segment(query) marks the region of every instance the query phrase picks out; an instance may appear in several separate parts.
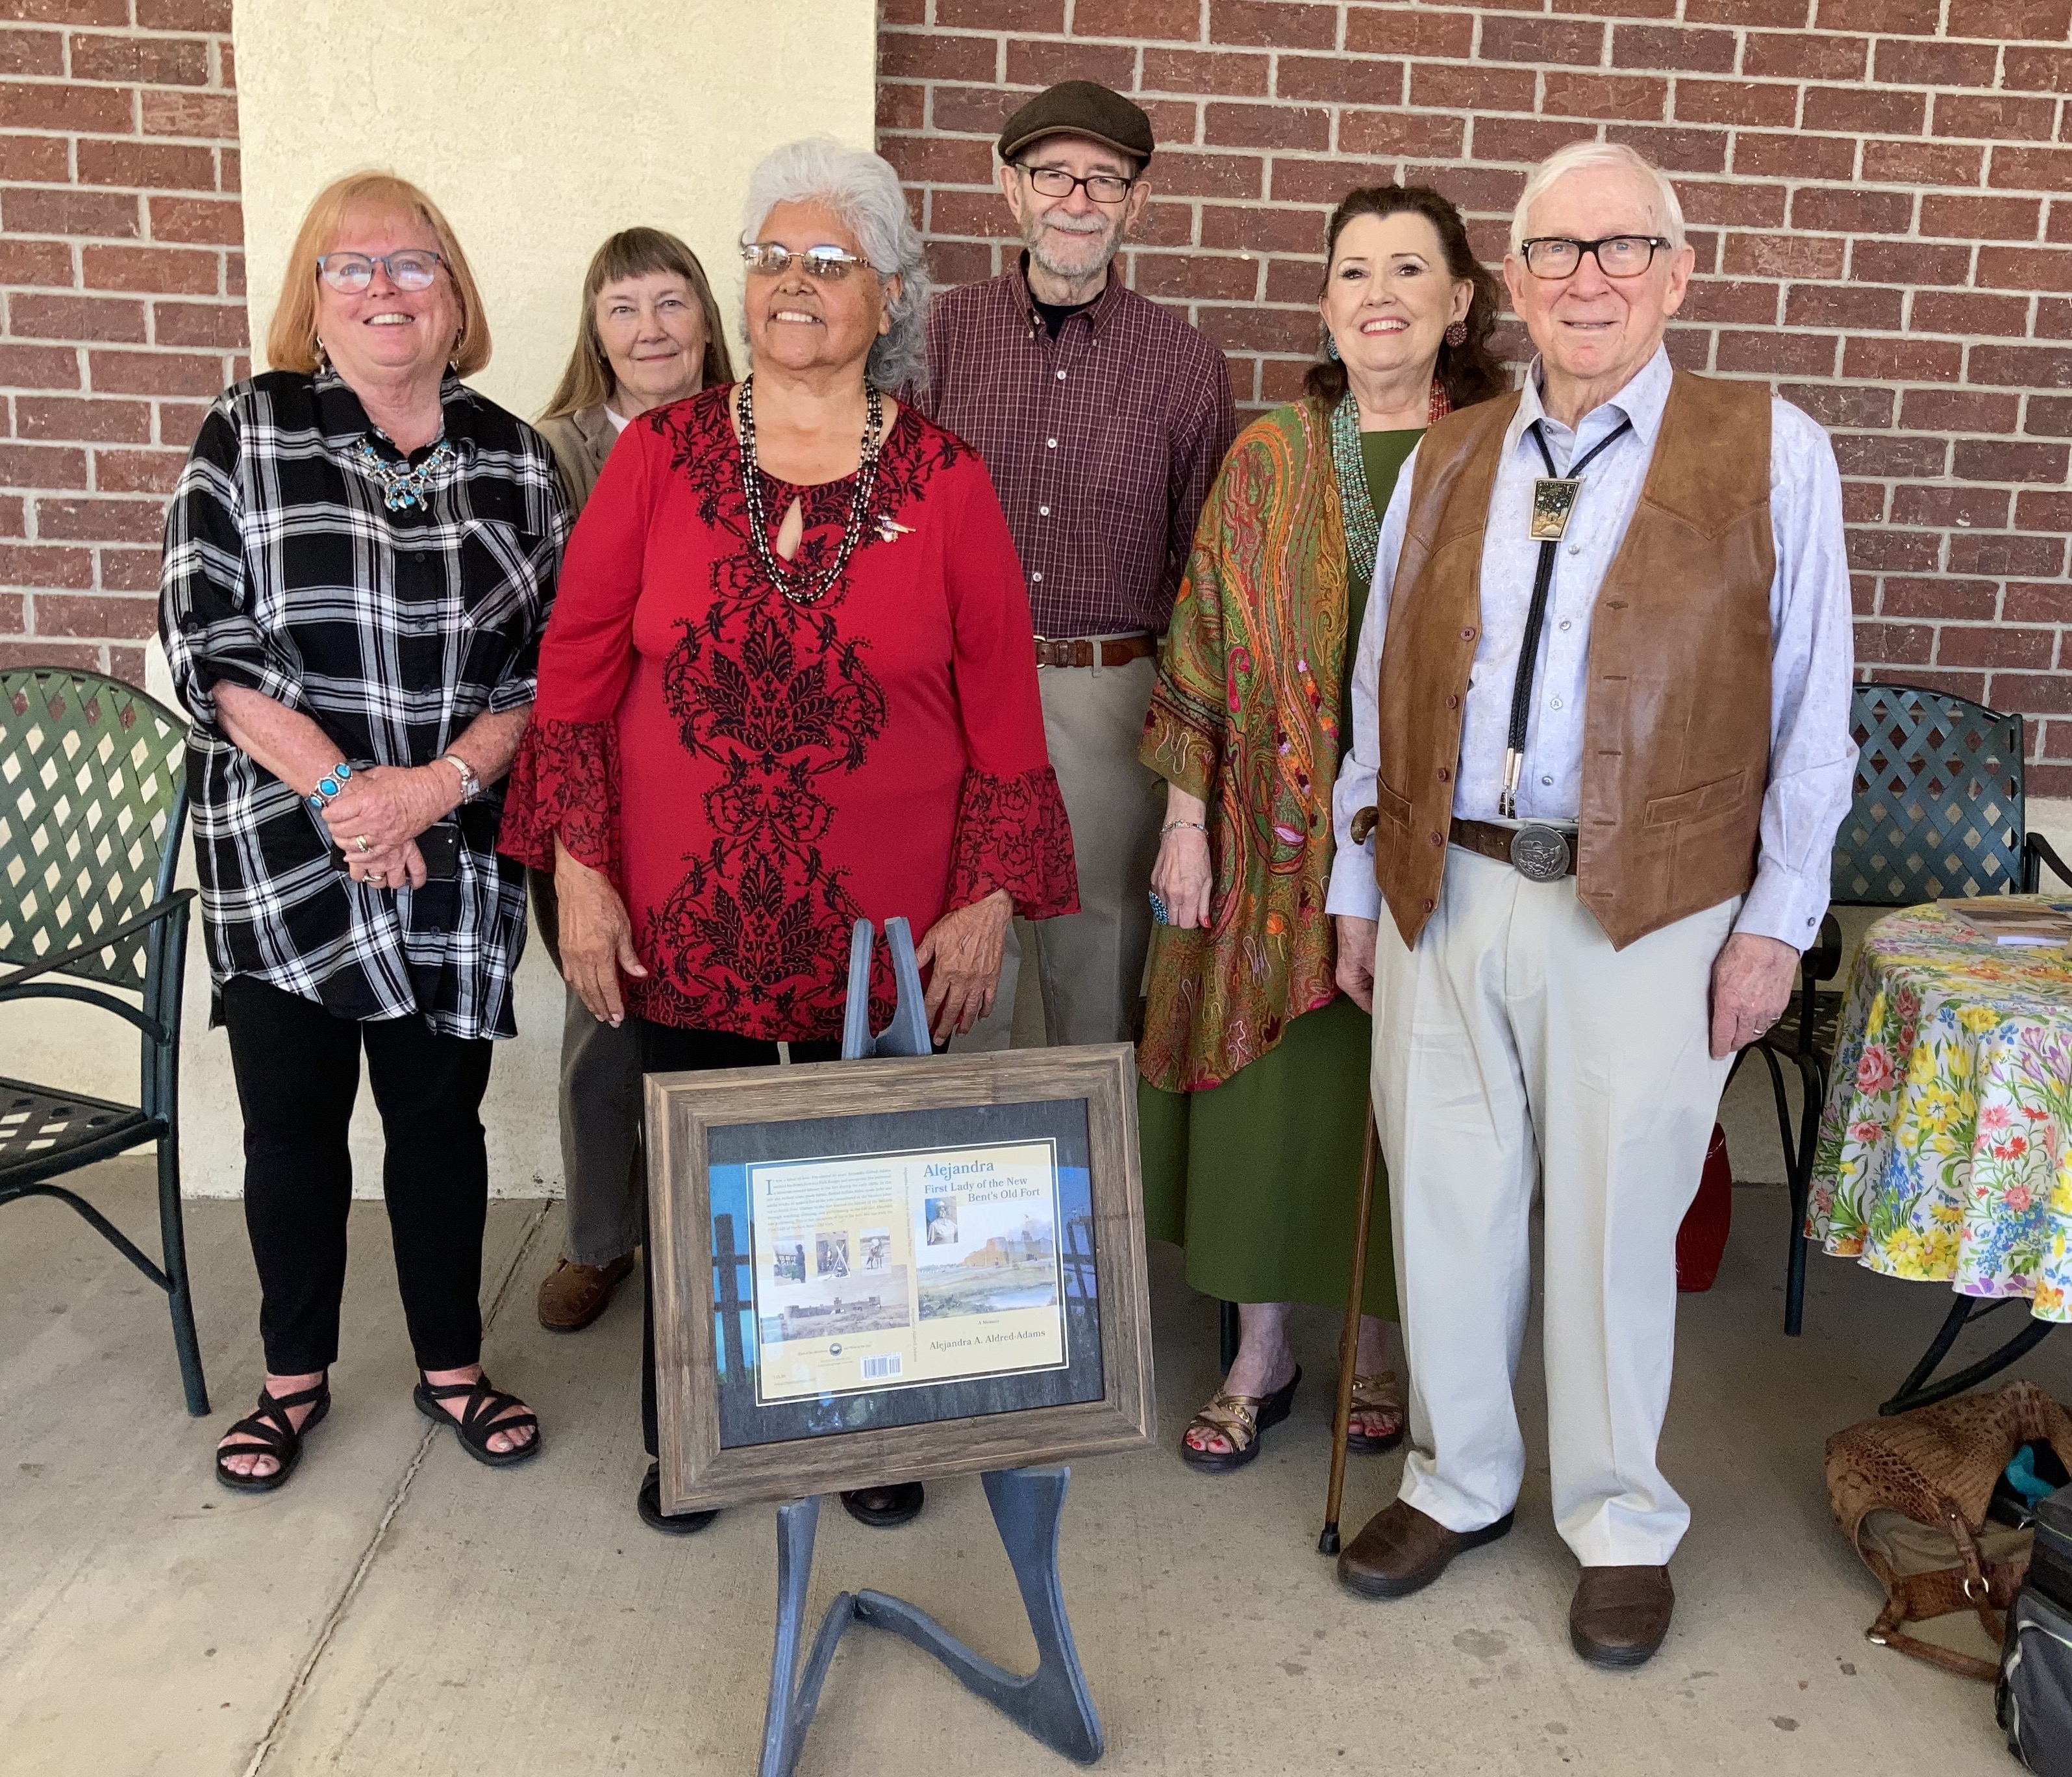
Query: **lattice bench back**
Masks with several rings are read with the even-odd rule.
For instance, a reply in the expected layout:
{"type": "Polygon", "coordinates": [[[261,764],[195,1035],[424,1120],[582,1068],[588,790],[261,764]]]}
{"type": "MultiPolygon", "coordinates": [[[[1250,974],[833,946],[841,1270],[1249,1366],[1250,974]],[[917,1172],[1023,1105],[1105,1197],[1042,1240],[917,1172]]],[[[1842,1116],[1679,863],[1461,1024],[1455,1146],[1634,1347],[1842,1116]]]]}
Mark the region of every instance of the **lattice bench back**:
{"type": "MultiPolygon", "coordinates": [[[[170,890],[185,804],[184,722],[133,687],[101,674],[47,668],[0,668],[0,960],[25,965],[90,940],[93,935],[146,909],[170,890]]],[[[146,952],[141,934],[89,956],[67,971],[135,989],[145,984],[146,952]]]]}
{"type": "Polygon", "coordinates": [[[1852,732],[1860,748],[1852,805],[1837,837],[1832,878],[1832,896],[1842,904],[1908,906],[1944,898],[2014,893],[2021,886],[2025,824],[2022,720],[1948,693],[1898,684],[1859,684],[1852,689],[1852,732]]]}

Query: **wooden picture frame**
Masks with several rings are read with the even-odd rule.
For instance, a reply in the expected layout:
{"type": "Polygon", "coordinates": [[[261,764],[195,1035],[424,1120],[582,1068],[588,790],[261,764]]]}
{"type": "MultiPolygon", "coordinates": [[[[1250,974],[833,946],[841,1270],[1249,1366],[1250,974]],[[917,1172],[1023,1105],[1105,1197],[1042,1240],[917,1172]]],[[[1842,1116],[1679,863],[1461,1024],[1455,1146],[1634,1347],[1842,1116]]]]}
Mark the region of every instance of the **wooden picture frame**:
{"type": "MultiPolygon", "coordinates": [[[[995,1470],[1142,1447],[1155,1438],[1151,1341],[1137,1123],[1133,1049],[1122,1044],[648,1075],[646,1088],[662,1508],[668,1513],[995,1470]],[[771,1359],[800,1323],[768,1314],[765,1295],[803,1296],[809,1265],[849,1277],[850,1240],[837,1235],[809,1259],[801,1242],[738,1223],[791,1168],[846,1170],[924,1162],[933,1154],[1038,1150],[1052,1156],[1054,1296],[1034,1318],[1057,1321],[1063,1359],[1035,1368],[769,1398],[769,1390],[802,1388],[771,1359]]],[[[1026,1321],[1016,1295],[928,1297],[972,1328],[1026,1321]]],[[[917,1290],[953,1289],[956,1279],[923,1284],[923,1247],[955,1221],[911,1220],[899,1248],[915,1265],[917,1290]]],[[[834,1294],[832,1314],[869,1316],[882,1298],[843,1299],[834,1294]]],[[[1014,1252],[966,1261],[1042,1265],[1035,1247],[1014,1252]]],[[[861,1237],[873,1265],[886,1266],[889,1250],[876,1229],[861,1237]]],[[[904,1312],[908,1338],[918,1339],[932,1308],[904,1312]]],[[[824,1300],[787,1314],[829,1314],[824,1300]]],[[[908,1301],[903,1274],[886,1302],[908,1301]]],[[[840,1354],[840,1342],[809,1348],[840,1354]]]]}

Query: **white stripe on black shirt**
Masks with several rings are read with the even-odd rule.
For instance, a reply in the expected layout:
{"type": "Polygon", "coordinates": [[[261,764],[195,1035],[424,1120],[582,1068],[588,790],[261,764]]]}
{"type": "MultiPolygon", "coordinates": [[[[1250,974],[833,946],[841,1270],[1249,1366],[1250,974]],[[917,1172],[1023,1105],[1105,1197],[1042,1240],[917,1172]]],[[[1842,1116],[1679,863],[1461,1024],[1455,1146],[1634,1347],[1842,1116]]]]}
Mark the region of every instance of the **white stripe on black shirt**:
{"type": "Polygon", "coordinates": [[[388,511],[382,487],[356,461],[363,438],[390,463],[401,459],[342,380],[328,369],[314,376],[274,371],[230,387],[212,405],[179,479],[167,517],[159,623],[179,697],[191,717],[189,775],[204,916],[214,980],[249,974],[355,1020],[422,1015],[436,1031],[468,1038],[515,1035],[510,987],[526,929],[524,871],[495,852],[500,791],[463,808],[458,878],[392,891],[352,882],[338,867],[326,827],[298,795],[233,744],[217,722],[212,688],[224,681],[253,689],[317,722],[351,765],[421,766],[437,759],[479,715],[528,706],[569,516],[550,449],[532,428],[449,376],[443,383],[444,438],[458,457],[431,479],[428,508],[388,511]]]}

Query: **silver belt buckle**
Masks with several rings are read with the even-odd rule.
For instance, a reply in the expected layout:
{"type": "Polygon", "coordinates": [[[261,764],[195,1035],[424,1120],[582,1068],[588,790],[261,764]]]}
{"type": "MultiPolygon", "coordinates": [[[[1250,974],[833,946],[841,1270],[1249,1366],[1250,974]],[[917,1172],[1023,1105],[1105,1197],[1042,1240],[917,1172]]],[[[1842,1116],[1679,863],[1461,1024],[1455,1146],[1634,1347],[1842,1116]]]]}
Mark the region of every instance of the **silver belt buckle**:
{"type": "Polygon", "coordinates": [[[1566,837],[1557,829],[1544,825],[1526,825],[1517,829],[1510,844],[1510,858],[1515,869],[1529,880],[1537,882],[1548,882],[1558,880],[1568,873],[1571,854],[1566,837]]]}

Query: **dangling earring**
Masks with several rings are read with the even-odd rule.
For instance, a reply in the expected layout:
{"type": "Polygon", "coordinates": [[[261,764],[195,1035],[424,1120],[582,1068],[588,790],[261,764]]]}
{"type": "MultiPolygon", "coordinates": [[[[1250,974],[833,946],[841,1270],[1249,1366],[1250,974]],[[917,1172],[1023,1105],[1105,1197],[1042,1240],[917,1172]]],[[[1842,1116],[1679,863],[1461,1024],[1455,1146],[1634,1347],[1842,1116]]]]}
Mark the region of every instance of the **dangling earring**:
{"type": "Polygon", "coordinates": [[[312,335],[318,359],[318,368],[320,373],[329,370],[331,367],[327,348],[319,335],[312,335]]]}
{"type": "Polygon", "coordinates": [[[457,333],[449,364],[449,372],[457,376],[459,373],[458,360],[465,342],[464,329],[457,333]]]}
{"type": "Polygon", "coordinates": [[[1456,348],[1464,345],[1467,339],[1468,333],[1465,320],[1456,320],[1445,329],[1443,337],[1448,345],[1456,348]]]}
{"type": "Polygon", "coordinates": [[[1332,362],[1341,362],[1341,354],[1334,335],[1327,331],[1324,344],[1324,354],[1332,362]]]}

